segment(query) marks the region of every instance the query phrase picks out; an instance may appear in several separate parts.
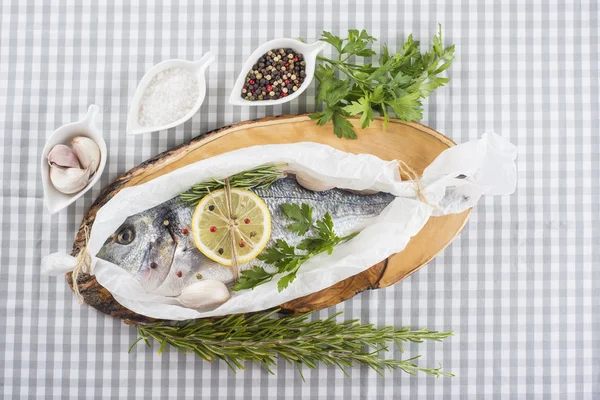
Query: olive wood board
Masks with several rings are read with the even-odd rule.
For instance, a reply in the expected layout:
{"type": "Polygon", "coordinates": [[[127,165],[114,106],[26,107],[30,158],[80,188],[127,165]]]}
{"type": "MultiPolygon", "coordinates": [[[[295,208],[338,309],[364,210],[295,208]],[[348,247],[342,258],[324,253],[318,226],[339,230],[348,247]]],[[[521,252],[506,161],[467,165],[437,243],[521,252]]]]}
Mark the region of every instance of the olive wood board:
{"type": "MultiPolygon", "coordinates": [[[[310,141],[325,144],[350,153],[369,153],[385,160],[401,159],[420,174],[444,150],[455,145],[449,138],[422,124],[390,120],[386,126],[380,117],[372,122],[369,128],[358,130],[357,140],[341,139],[335,136],[331,124],[319,126],[306,115],[286,115],[241,122],[221,128],[195,138],[175,148],[157,155],[123,174],[104,190],[85,214],[73,246],[72,256],[76,256],[85,242],[84,226],[91,227],[97,212],[105,203],[123,188],[144,183],[191,163],[234,150],[255,145],[291,143],[310,141]]],[[[359,274],[348,278],[328,288],[283,304],[279,307],[285,312],[297,313],[323,309],[348,299],[367,289],[377,289],[387,287],[405,278],[426,264],[451,243],[464,227],[468,219],[470,210],[457,214],[430,218],[422,230],[410,240],[405,249],[359,274]]],[[[80,273],[79,286],[84,302],[109,315],[139,323],[152,322],[152,318],[137,314],[120,305],[107,290],[99,284],[93,276],[80,273]]],[[[67,281],[72,286],[71,274],[67,273],[67,281]]],[[[355,118],[352,123],[358,128],[360,123],[355,118]]]]}

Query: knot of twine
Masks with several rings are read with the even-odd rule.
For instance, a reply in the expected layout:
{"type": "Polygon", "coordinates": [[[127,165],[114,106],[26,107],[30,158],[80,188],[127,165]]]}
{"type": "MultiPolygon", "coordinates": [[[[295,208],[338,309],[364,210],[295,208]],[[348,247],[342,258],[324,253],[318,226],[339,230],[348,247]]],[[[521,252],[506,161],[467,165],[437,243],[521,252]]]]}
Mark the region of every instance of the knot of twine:
{"type": "Polygon", "coordinates": [[[408,164],[401,160],[397,160],[399,171],[406,176],[415,183],[417,194],[418,199],[422,202],[428,205],[433,208],[438,212],[443,213],[443,212],[437,205],[430,202],[425,195],[421,180],[415,170],[411,168],[408,164]]]}
{"type": "Polygon", "coordinates": [[[77,299],[80,304],[84,304],[84,299],[80,292],[78,283],[78,279],[81,273],[88,274],[90,273],[91,261],[91,257],[87,251],[87,247],[89,239],[89,229],[86,224],[84,227],[84,234],[85,244],[80,250],[76,258],[77,262],[75,267],[72,272],[73,289],[75,293],[77,299]]]}

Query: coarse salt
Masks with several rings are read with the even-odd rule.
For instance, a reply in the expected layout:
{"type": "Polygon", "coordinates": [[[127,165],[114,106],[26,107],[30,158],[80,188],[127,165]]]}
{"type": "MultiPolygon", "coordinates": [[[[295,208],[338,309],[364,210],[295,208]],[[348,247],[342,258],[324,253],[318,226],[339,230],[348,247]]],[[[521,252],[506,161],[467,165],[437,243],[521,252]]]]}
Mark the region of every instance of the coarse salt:
{"type": "Polygon", "coordinates": [[[138,118],[140,124],[146,126],[159,126],[167,124],[177,120],[181,118],[190,112],[198,99],[199,93],[199,86],[196,77],[189,71],[183,68],[170,68],[158,73],[150,82],[145,90],[140,103],[138,118]]]}

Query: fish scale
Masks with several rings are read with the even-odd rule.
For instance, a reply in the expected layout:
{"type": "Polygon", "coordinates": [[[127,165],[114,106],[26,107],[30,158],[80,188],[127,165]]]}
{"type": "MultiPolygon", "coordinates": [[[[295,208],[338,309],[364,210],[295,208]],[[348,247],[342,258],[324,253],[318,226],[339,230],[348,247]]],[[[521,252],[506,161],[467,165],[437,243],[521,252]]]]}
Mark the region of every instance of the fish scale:
{"type": "MultiPolygon", "coordinates": [[[[233,275],[230,267],[223,266],[209,259],[197,250],[189,233],[192,216],[195,208],[184,204],[176,197],[146,211],[130,216],[107,240],[99,252],[98,257],[116,264],[127,271],[138,280],[147,292],[167,296],[177,296],[187,286],[201,279],[216,279],[228,285],[233,284],[233,275]]],[[[277,181],[268,188],[256,188],[250,189],[264,201],[272,216],[272,232],[267,248],[276,240],[282,239],[294,246],[303,238],[285,228],[290,222],[281,209],[282,204],[291,203],[299,204],[305,203],[313,208],[313,219],[320,219],[329,211],[334,223],[334,230],[338,235],[343,236],[358,231],[368,224],[370,219],[378,215],[396,197],[386,193],[364,195],[352,193],[341,189],[332,189],[318,192],[309,190],[303,187],[292,176],[277,181]]],[[[257,258],[239,267],[244,269],[263,264],[257,258]]]]}

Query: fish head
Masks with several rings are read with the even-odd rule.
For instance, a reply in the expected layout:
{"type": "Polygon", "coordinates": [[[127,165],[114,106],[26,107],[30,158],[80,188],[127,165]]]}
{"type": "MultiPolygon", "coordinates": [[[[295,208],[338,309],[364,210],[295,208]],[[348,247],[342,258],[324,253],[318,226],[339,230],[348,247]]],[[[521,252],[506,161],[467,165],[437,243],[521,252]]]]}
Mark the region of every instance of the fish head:
{"type": "Polygon", "coordinates": [[[141,213],[128,217],[125,221],[106,241],[96,256],[115,264],[126,270],[138,280],[146,291],[152,291],[162,284],[166,278],[172,266],[179,239],[176,234],[176,220],[166,213],[141,213]]]}

